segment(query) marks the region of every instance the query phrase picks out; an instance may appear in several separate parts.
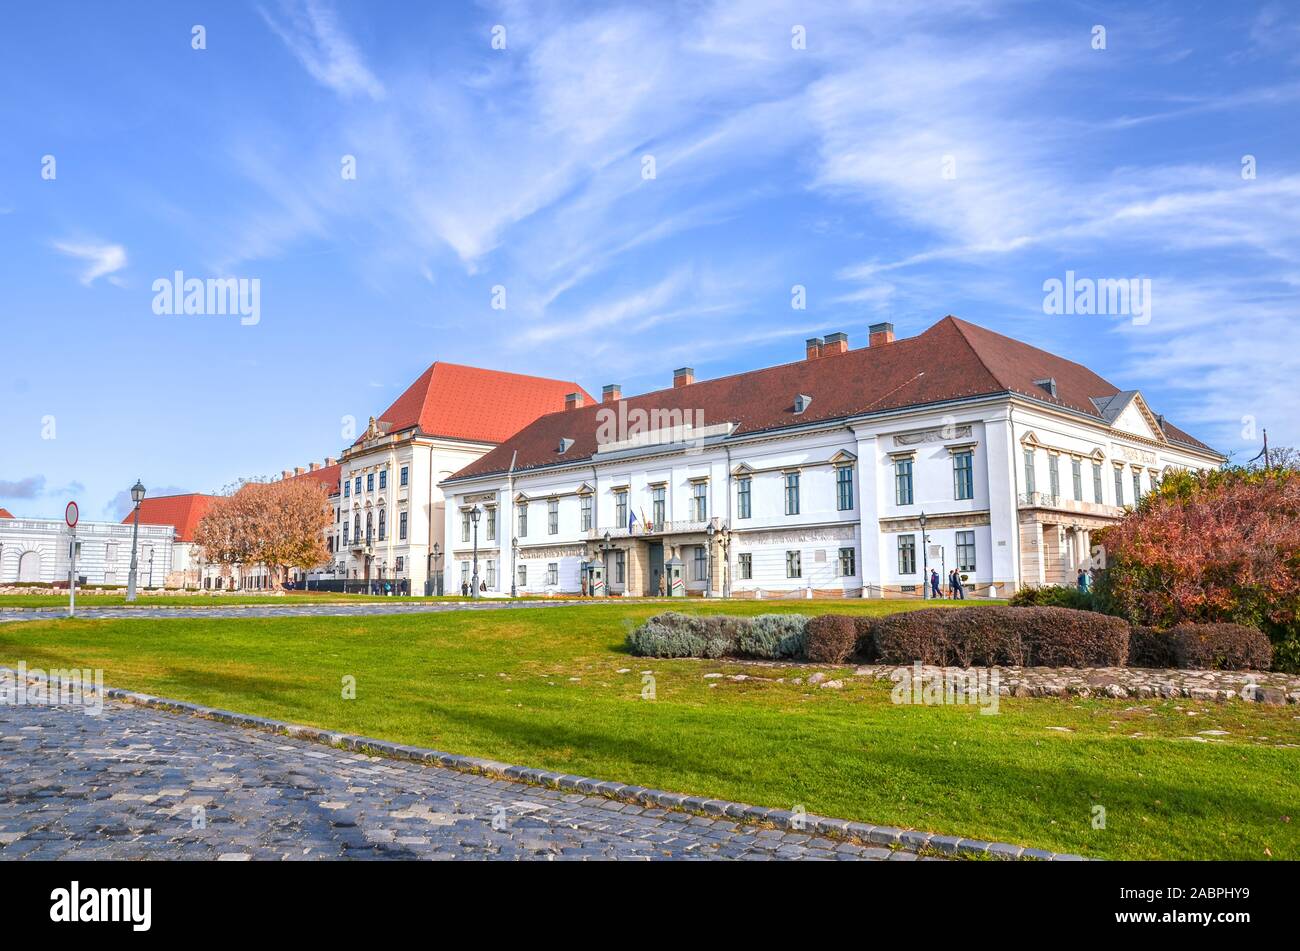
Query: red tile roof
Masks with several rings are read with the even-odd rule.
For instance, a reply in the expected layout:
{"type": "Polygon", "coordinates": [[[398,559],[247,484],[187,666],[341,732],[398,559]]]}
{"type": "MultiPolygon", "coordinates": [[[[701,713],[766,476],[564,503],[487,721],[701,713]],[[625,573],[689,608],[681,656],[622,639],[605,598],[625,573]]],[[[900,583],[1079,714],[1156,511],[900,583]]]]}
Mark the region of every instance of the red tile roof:
{"type": "Polygon", "coordinates": [[[338,494],[339,490],[341,464],[337,464],[326,466],[313,470],[306,471],[290,478],[302,478],[317,481],[326,487],[330,495],[338,494]]]}
{"type": "MultiPolygon", "coordinates": [[[[144,524],[173,526],[180,541],[193,541],[194,533],[198,523],[216,497],[197,493],[167,496],[147,497],[140,504],[140,522],[144,524]]],[[[134,521],[133,511],[122,520],[124,524],[134,521]]]]}
{"type": "Polygon", "coordinates": [[[14,516],[6,509],[0,506],[0,518],[14,518],[14,516]]]}
{"type": "MultiPolygon", "coordinates": [[[[1075,410],[1093,418],[1103,419],[1091,397],[1110,397],[1120,390],[1083,366],[948,315],[917,336],[885,344],[752,371],[627,398],[627,409],[681,410],[693,421],[696,410],[703,410],[703,425],[734,422],[733,435],[754,433],[908,407],[938,404],[978,396],[1012,393],[1075,410]],[[799,393],[813,398],[805,412],[795,415],[793,403],[799,393]],[[1051,377],[1057,381],[1055,398],[1034,381],[1051,377]]],[[[588,405],[575,410],[547,414],[451,477],[456,479],[507,471],[513,453],[517,452],[516,470],[590,458],[597,450],[598,405],[588,405]],[[562,457],[556,450],[561,438],[575,441],[562,457]]],[[[1215,451],[1166,422],[1164,433],[1173,442],[1203,451],[1215,451]]]]}
{"type": "Polygon", "coordinates": [[[481,442],[500,443],[543,414],[564,409],[566,394],[578,392],[589,406],[595,401],[578,383],[440,362],[435,362],[376,419],[388,434],[415,427],[428,435],[481,442]]]}

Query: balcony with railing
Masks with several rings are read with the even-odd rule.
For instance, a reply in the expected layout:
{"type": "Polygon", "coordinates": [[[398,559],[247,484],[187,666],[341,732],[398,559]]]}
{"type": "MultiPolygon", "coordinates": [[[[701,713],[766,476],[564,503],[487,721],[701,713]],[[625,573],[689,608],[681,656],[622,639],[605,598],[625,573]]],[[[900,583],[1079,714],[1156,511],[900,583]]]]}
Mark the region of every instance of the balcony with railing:
{"type": "Polygon", "coordinates": [[[652,538],[668,535],[705,532],[712,519],[699,520],[689,519],[687,520],[672,520],[659,523],[637,521],[631,530],[625,525],[615,527],[593,528],[587,530],[586,537],[590,540],[601,540],[608,533],[611,539],[624,539],[632,537],[643,537],[652,538]]]}
{"type": "Polygon", "coordinates": [[[1034,492],[1018,494],[1018,506],[1022,509],[1041,509],[1059,512],[1107,518],[1119,518],[1124,513],[1121,507],[1100,503],[1083,501],[1043,492],[1034,492]]]}

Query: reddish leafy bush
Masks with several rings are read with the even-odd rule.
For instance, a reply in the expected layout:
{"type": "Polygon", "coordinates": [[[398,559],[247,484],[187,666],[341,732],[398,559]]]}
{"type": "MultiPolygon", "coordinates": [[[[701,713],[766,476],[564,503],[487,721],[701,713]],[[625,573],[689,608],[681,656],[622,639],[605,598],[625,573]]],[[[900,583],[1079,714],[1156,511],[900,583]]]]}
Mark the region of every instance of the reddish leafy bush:
{"type": "Polygon", "coordinates": [[[876,628],[876,644],[880,663],[906,664],[918,661],[928,664],[971,666],[1007,665],[1077,667],[1098,666],[1123,666],[1128,655],[1129,625],[1123,619],[1085,611],[1051,607],[1023,608],[991,606],[960,609],[933,609],[900,613],[882,618],[876,628]]]}
{"type": "Polygon", "coordinates": [[[1266,631],[1274,645],[1274,657],[1278,670],[1300,670],[1300,471],[1279,469],[1249,470],[1239,468],[1202,473],[1172,472],[1121,521],[1093,536],[1106,548],[1106,568],[1098,582],[1098,603],[1105,610],[1125,616],[1136,624],[1170,627],[1185,622],[1246,624],[1266,631]]]}
{"type": "Polygon", "coordinates": [[[1165,633],[1171,643],[1176,667],[1194,669],[1239,670],[1268,670],[1273,658],[1272,647],[1267,636],[1257,629],[1235,624],[1196,624],[1186,623],[1175,626],[1165,633]]]}
{"type": "Polygon", "coordinates": [[[876,643],[876,629],[878,625],[878,618],[867,616],[854,616],[854,620],[856,639],[854,653],[858,659],[865,663],[874,663],[878,655],[876,643]]]}
{"type": "Polygon", "coordinates": [[[843,663],[853,652],[858,638],[853,617],[829,614],[809,618],[806,629],[806,653],[808,660],[818,663],[843,663]]]}

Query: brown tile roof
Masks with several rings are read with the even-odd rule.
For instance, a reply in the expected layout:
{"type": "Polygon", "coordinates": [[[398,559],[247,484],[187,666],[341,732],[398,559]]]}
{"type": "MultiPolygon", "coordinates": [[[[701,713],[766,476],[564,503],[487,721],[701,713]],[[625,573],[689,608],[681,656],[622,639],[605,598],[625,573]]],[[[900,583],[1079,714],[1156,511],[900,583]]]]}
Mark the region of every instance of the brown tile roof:
{"type": "Polygon", "coordinates": [[[563,410],[566,394],[580,392],[588,405],[595,401],[578,383],[441,362],[435,362],[377,418],[385,432],[396,432],[417,426],[425,434],[473,441],[498,443],[511,436],[542,414],[563,410]]]}
{"type": "MultiPolygon", "coordinates": [[[[180,541],[193,541],[195,529],[216,496],[191,493],[170,496],[146,497],[140,504],[140,522],[144,524],[173,526],[180,541]]],[[[135,519],[132,511],[122,520],[124,524],[130,523],[135,519]]]]}
{"type": "Polygon", "coordinates": [[[0,518],[9,518],[11,519],[15,517],[6,509],[0,506],[0,518]]]}
{"type": "MultiPolygon", "coordinates": [[[[1081,365],[948,315],[918,335],[877,346],[756,370],[626,398],[627,409],[703,411],[703,425],[732,422],[737,436],[909,407],[937,404],[986,395],[1013,393],[1103,419],[1091,397],[1110,397],[1119,389],[1081,365]],[[793,403],[799,393],[813,398],[806,411],[796,415],[793,403]],[[1054,377],[1058,390],[1055,398],[1034,381],[1054,377]]],[[[512,454],[517,452],[516,471],[589,459],[596,452],[599,404],[545,415],[450,478],[457,479],[508,471],[512,454]],[[562,457],[556,450],[561,438],[575,441],[562,457]]],[[[1166,422],[1165,433],[1170,440],[1203,451],[1214,451],[1166,422]]]]}
{"type": "Polygon", "coordinates": [[[289,478],[299,478],[317,481],[326,487],[331,496],[340,492],[340,477],[341,465],[337,463],[329,466],[324,466],[314,470],[309,470],[289,478]]]}

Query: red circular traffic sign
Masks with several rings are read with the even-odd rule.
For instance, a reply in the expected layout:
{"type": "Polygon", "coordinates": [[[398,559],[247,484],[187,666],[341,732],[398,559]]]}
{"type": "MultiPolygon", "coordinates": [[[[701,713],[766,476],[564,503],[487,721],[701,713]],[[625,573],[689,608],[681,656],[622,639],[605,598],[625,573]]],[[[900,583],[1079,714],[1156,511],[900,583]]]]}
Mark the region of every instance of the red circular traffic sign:
{"type": "Polygon", "coordinates": [[[79,518],[79,510],[76,501],[70,501],[67,506],[65,512],[65,520],[69,527],[75,527],[79,518]]]}

